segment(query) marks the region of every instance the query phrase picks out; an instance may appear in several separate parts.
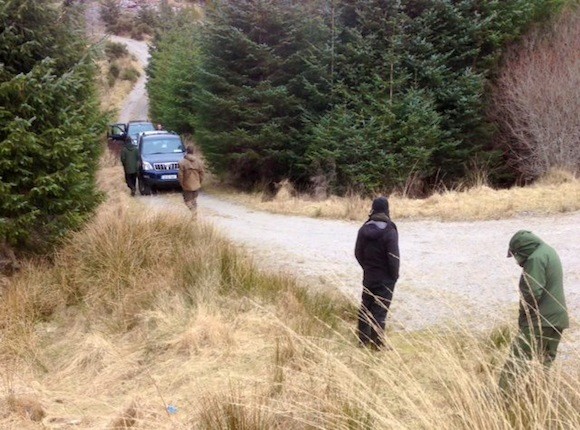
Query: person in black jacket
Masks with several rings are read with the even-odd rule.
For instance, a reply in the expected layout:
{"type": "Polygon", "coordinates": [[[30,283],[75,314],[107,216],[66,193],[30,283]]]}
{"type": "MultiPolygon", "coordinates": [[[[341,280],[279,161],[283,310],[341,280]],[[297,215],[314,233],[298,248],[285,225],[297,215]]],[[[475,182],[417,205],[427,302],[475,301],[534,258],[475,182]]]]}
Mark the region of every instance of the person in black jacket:
{"type": "Polygon", "coordinates": [[[361,345],[379,349],[384,346],[384,336],[385,322],[396,282],[399,276],[400,257],[399,252],[397,226],[390,220],[388,200],[384,197],[378,197],[373,202],[369,218],[358,231],[355,249],[355,256],[363,271],[363,284],[362,301],[358,319],[358,335],[361,345]]]}

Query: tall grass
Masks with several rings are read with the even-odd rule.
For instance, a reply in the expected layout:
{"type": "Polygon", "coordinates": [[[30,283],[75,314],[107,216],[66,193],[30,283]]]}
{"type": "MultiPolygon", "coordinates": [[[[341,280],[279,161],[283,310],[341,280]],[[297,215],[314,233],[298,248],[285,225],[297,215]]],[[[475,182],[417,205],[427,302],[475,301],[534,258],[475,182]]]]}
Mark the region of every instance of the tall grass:
{"type": "Polygon", "coordinates": [[[171,429],[523,429],[535,428],[558,429],[580,428],[580,382],[578,356],[557,364],[547,375],[544,370],[533,365],[509,394],[501,394],[496,383],[512,333],[504,327],[487,334],[458,329],[390,333],[391,351],[374,352],[356,347],[354,304],[340,297],[307,292],[291,276],[262,273],[243,253],[210,226],[192,220],[189,215],[146,207],[126,196],[118,166],[104,166],[99,181],[110,196],[88,227],[72,236],[51,262],[30,262],[11,281],[0,302],[1,341],[0,346],[0,428],[12,429],[49,427],[171,429]]]}
{"type": "Polygon", "coordinates": [[[299,352],[283,366],[284,382],[273,381],[269,384],[281,384],[281,388],[273,391],[264,387],[261,397],[250,391],[243,395],[236,388],[219,396],[212,396],[204,402],[204,420],[212,419],[212,424],[232,414],[237,424],[231,426],[222,421],[219,426],[203,426],[200,428],[242,428],[261,429],[266,428],[381,429],[385,428],[402,429],[419,428],[424,429],[527,429],[531,428],[562,429],[576,428],[580,423],[578,412],[580,397],[577,369],[568,373],[559,368],[546,375],[545,370],[538,365],[518,380],[511,393],[502,393],[496,386],[496,367],[493,363],[502,352],[488,347],[489,342],[465,332],[450,334],[430,332],[405,337],[396,335],[393,340],[396,350],[376,355],[319,340],[293,339],[299,352]]]}
{"type": "Polygon", "coordinates": [[[58,309],[74,306],[93,319],[102,319],[109,325],[125,332],[137,323],[143,311],[155,308],[160,295],[178,294],[192,306],[209,301],[251,298],[258,303],[284,303],[288,310],[299,315],[309,314],[332,326],[335,320],[352,312],[349,302],[314,294],[308,294],[290,277],[262,273],[230,243],[218,235],[211,226],[192,222],[188,215],[157,212],[143,214],[142,208],[128,205],[126,201],[115,207],[105,207],[82,232],[73,236],[57,254],[52,264],[42,268],[32,265],[24,271],[24,276],[15,277],[0,306],[1,321],[16,321],[4,324],[10,327],[18,322],[27,325],[48,319],[58,309]]]}
{"type": "MultiPolygon", "coordinates": [[[[515,187],[508,189],[492,189],[479,179],[477,185],[437,192],[426,198],[410,198],[402,194],[395,193],[389,196],[391,207],[391,214],[394,219],[432,219],[444,221],[491,220],[509,218],[521,215],[544,215],[571,212],[580,210],[580,180],[570,173],[554,170],[534,184],[526,187],[515,187]]],[[[353,220],[363,220],[370,209],[372,199],[353,195],[342,197],[333,196],[321,201],[314,200],[305,195],[287,196],[283,198],[265,199],[261,193],[253,194],[245,194],[231,191],[227,188],[214,185],[209,187],[210,193],[225,194],[230,198],[258,209],[278,213],[327,218],[353,220]]]]}

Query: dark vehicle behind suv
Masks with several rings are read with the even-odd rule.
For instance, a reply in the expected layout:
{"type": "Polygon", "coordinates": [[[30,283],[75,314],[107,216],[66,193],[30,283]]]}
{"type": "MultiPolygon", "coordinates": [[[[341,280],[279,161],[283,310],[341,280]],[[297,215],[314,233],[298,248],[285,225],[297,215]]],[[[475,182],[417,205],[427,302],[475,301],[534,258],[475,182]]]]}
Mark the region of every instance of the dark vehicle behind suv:
{"type": "Polygon", "coordinates": [[[179,135],[165,131],[148,131],[139,134],[138,139],[138,148],[140,159],[140,167],[138,177],[138,183],[140,194],[144,195],[148,195],[157,188],[179,187],[178,174],[178,164],[185,154],[185,148],[179,135]]]}
{"type": "Polygon", "coordinates": [[[125,142],[130,140],[134,145],[138,145],[137,139],[139,134],[142,132],[155,130],[153,123],[143,120],[133,120],[126,123],[111,124],[109,127],[108,137],[109,141],[114,141],[125,142]]]}

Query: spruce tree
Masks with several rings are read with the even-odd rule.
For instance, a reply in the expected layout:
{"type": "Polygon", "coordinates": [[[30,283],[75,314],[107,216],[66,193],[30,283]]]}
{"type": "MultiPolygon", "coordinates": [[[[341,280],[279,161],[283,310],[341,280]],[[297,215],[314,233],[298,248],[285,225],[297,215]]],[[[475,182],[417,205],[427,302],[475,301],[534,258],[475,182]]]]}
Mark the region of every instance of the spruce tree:
{"type": "Polygon", "coordinates": [[[78,23],[83,21],[72,5],[61,9],[55,2],[34,0],[0,0],[0,18],[3,30],[0,34],[0,197],[0,240],[21,248],[41,250],[83,222],[100,199],[95,187],[95,174],[100,147],[99,137],[104,127],[103,118],[100,114],[94,84],[95,68],[83,32],[78,23]]]}
{"type": "Polygon", "coordinates": [[[341,193],[353,188],[360,192],[377,191],[403,184],[415,171],[426,177],[432,170],[431,158],[434,150],[445,141],[445,135],[441,128],[441,118],[435,107],[432,96],[427,92],[415,87],[403,61],[406,44],[406,35],[404,31],[408,24],[408,18],[400,7],[399,2],[368,1],[345,2],[340,11],[339,21],[341,30],[338,41],[335,82],[332,98],[333,107],[313,130],[313,136],[308,153],[313,171],[325,175],[335,191],[341,193]]]}
{"type": "Polygon", "coordinates": [[[193,95],[195,87],[195,71],[198,66],[199,56],[199,25],[196,21],[197,17],[192,14],[183,14],[171,19],[172,25],[157,35],[150,51],[151,56],[147,70],[148,79],[147,84],[151,116],[157,122],[163,124],[165,128],[181,133],[192,134],[195,111],[195,105],[193,101],[193,95]]]}
{"type": "Polygon", "coordinates": [[[335,191],[342,192],[354,187],[364,192],[406,187],[410,179],[431,190],[442,182],[451,185],[464,179],[472,160],[483,160],[493,168],[500,159],[491,147],[494,126],[485,118],[489,102],[485,95],[506,44],[518,38],[532,23],[545,19],[567,0],[308,0],[217,0],[208,4],[198,55],[195,44],[189,56],[184,45],[192,39],[171,36],[157,46],[160,61],[150,70],[158,88],[151,84],[153,99],[163,99],[157,114],[172,112],[171,103],[177,106],[174,117],[194,121],[188,129],[194,131],[216,173],[233,178],[238,185],[247,186],[288,177],[304,187],[310,176],[325,175],[335,191]]]}
{"type": "Polygon", "coordinates": [[[301,164],[305,150],[302,135],[305,125],[305,112],[324,109],[325,102],[317,92],[323,91],[326,75],[307,70],[309,62],[317,48],[318,38],[325,37],[322,24],[309,18],[304,2],[265,0],[233,0],[219,2],[209,11],[203,42],[202,66],[196,78],[198,89],[196,98],[197,106],[196,136],[217,173],[230,175],[239,184],[249,186],[262,182],[277,180],[285,176],[295,179],[302,174],[301,164]]]}
{"type": "Polygon", "coordinates": [[[308,152],[312,169],[324,173],[339,192],[354,187],[368,191],[401,187],[409,177],[418,178],[430,187],[436,186],[438,181],[452,183],[464,177],[470,160],[483,158],[489,163],[498,163],[497,153],[489,150],[493,127],[486,119],[487,102],[485,90],[505,43],[517,37],[533,22],[541,18],[558,1],[544,0],[509,0],[505,1],[449,0],[345,0],[340,2],[339,29],[336,71],[332,96],[333,108],[315,128],[308,152]]]}

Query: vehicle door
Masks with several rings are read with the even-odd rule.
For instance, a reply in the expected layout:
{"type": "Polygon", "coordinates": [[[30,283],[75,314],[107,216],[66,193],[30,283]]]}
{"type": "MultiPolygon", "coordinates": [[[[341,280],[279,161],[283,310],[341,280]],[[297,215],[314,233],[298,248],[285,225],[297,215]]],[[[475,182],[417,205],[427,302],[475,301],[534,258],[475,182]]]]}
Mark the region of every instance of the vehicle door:
{"type": "Polygon", "coordinates": [[[117,124],[113,124],[109,125],[107,133],[107,137],[109,141],[124,141],[126,137],[126,124],[122,123],[115,123],[117,124]]]}

